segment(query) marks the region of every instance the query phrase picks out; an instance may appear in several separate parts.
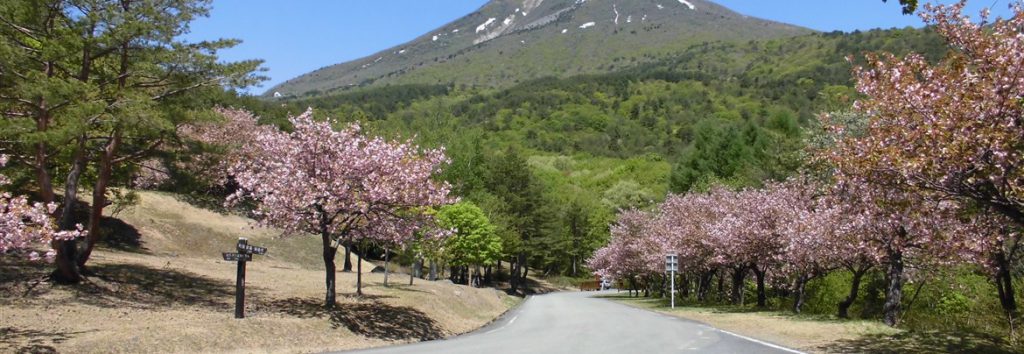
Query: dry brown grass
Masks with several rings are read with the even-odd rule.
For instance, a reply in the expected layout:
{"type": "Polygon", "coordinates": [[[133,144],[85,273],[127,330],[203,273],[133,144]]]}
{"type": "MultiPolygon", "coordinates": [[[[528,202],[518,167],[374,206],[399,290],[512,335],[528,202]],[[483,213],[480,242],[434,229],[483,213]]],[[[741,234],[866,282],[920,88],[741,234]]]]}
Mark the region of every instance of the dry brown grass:
{"type": "Polygon", "coordinates": [[[674,309],[668,308],[667,299],[631,298],[624,294],[608,298],[630,305],[700,322],[738,334],[778,344],[810,353],[934,353],[938,352],[957,353],[1012,353],[1016,350],[1009,344],[995,336],[964,332],[950,333],[906,331],[889,327],[878,321],[862,320],[841,320],[829,317],[799,316],[781,312],[767,311],[752,311],[748,308],[718,307],[698,307],[678,306],[674,309]]]}
{"type": "Polygon", "coordinates": [[[118,226],[121,236],[128,227],[137,229],[137,236],[127,236],[130,247],[97,250],[91,263],[96,275],[79,286],[60,286],[44,282],[49,266],[9,260],[0,263],[0,352],[46,352],[101,353],[136,352],[312,352],[370,347],[445,337],[474,330],[500,315],[518,300],[492,289],[478,289],[441,282],[417,281],[408,287],[408,275],[392,274],[393,287],[383,287],[383,275],[370,273],[371,263],[363,264],[363,297],[354,296],[356,276],[352,273],[338,273],[339,306],[333,311],[323,310],[323,268],[315,238],[277,239],[275,231],[250,229],[246,219],[197,209],[166,195],[144,193],[142,204],[118,216],[126,223],[118,226]],[[233,320],[235,264],[219,260],[221,251],[230,251],[239,236],[247,236],[252,244],[265,245],[271,250],[247,266],[247,319],[233,320]]]}

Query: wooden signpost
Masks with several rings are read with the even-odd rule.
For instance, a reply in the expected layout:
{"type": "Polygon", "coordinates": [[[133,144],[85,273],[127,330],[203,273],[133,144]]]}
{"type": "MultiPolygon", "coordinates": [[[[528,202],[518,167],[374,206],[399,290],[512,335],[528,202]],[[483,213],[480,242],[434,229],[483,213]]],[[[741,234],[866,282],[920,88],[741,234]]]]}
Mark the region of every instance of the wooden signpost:
{"type": "Polygon", "coordinates": [[[254,254],[259,255],[266,254],[267,248],[249,245],[246,238],[239,238],[237,246],[237,252],[223,252],[222,254],[224,261],[232,261],[237,263],[236,287],[235,308],[235,318],[239,319],[244,318],[244,289],[246,262],[252,261],[254,254]]]}

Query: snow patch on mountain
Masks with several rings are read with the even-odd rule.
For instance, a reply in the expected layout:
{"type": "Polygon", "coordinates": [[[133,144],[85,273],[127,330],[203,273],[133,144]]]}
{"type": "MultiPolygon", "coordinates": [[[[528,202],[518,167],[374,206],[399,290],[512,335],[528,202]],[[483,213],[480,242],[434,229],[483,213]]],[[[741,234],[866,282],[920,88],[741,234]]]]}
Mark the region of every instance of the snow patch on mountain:
{"type": "Polygon", "coordinates": [[[432,38],[432,41],[437,41],[439,39],[438,35],[434,35],[432,38]]]}
{"type": "Polygon", "coordinates": [[[615,25],[618,25],[619,23],[619,19],[620,15],[618,11],[617,10],[617,5],[615,4],[613,4],[613,11],[615,15],[614,20],[615,25]]]}
{"type": "Polygon", "coordinates": [[[578,28],[584,29],[595,26],[597,24],[594,22],[588,22],[583,24],[578,28]]]}
{"type": "Polygon", "coordinates": [[[568,29],[562,29],[561,33],[564,34],[566,34],[568,31],[568,29]]]}
{"type": "Polygon", "coordinates": [[[488,26],[489,26],[494,23],[497,19],[495,18],[489,18],[487,21],[480,25],[476,28],[476,32],[479,33],[486,30],[488,26]]]}
{"type": "Polygon", "coordinates": [[[687,6],[691,10],[696,10],[696,8],[693,4],[686,0],[679,0],[680,3],[687,6]]]}
{"type": "Polygon", "coordinates": [[[656,4],[657,8],[660,9],[664,9],[664,6],[661,4],[656,4]]]}

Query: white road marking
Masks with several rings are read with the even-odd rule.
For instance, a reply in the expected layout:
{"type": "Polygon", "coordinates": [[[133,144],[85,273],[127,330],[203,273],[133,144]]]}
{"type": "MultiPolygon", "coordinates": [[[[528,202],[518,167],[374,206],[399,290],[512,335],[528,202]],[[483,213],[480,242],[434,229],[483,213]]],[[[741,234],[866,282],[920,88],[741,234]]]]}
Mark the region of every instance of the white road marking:
{"type": "Polygon", "coordinates": [[[796,350],[780,346],[749,337],[741,335],[731,332],[724,330],[718,329],[718,331],[727,334],[750,341],[766,346],[788,352],[798,354],[806,354],[806,353],[796,350]]]}
{"type": "Polygon", "coordinates": [[[506,326],[513,324],[518,317],[519,316],[516,316],[512,318],[506,326]]]}

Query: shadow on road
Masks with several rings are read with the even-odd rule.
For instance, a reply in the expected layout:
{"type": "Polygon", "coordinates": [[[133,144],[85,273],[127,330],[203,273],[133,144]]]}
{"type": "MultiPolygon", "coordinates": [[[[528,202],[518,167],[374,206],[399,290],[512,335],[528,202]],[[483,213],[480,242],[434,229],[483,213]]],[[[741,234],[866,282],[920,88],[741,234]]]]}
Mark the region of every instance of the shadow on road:
{"type": "Polygon", "coordinates": [[[321,300],[297,298],[273,301],[265,304],[270,310],[302,318],[327,318],[333,327],[337,328],[344,327],[356,334],[372,338],[396,341],[425,341],[443,338],[445,333],[436,322],[424,313],[410,307],[394,306],[377,301],[369,301],[354,303],[341,303],[331,310],[325,310],[321,300]]]}

